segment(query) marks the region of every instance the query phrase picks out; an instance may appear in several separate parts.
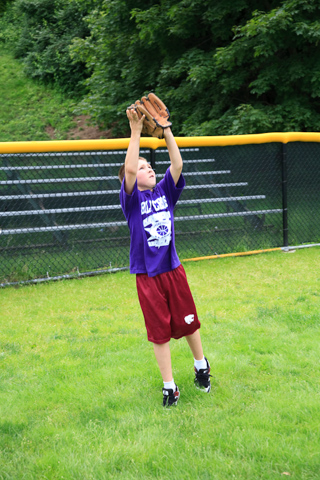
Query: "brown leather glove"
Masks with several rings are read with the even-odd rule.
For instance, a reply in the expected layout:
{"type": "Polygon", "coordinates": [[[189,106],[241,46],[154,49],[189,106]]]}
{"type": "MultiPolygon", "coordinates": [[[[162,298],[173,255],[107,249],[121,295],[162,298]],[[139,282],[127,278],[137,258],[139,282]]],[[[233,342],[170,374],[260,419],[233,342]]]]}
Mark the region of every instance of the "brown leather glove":
{"type": "Polygon", "coordinates": [[[141,119],[144,114],[146,119],[144,119],[142,133],[148,135],[161,139],[164,137],[163,132],[165,128],[171,127],[172,123],[169,122],[170,114],[168,109],[164,103],[153,93],[149,93],[148,96],[144,97],[140,100],[138,100],[132,105],[128,108],[134,108],[141,119]]]}

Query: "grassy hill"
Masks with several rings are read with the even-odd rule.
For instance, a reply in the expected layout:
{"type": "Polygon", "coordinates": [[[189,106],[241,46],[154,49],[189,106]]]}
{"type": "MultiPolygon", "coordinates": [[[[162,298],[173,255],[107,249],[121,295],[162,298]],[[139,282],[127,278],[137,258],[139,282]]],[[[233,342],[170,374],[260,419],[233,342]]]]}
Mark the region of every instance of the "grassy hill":
{"type": "Polygon", "coordinates": [[[19,141],[37,141],[53,139],[57,140],[87,138],[109,138],[109,131],[100,131],[98,127],[88,125],[88,117],[74,115],[74,110],[77,105],[75,100],[61,94],[51,87],[42,86],[29,78],[23,73],[23,65],[4,50],[0,44],[0,96],[1,100],[0,119],[0,142],[19,141]]]}

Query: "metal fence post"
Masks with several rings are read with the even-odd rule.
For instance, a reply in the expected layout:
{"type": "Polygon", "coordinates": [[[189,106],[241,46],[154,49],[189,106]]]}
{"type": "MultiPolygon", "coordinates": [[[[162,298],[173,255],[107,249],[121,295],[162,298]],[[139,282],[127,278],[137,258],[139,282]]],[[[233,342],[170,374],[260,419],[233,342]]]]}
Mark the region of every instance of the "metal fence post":
{"type": "Polygon", "coordinates": [[[282,143],[282,198],[283,220],[283,246],[288,248],[288,203],[287,205],[288,194],[287,187],[288,189],[287,178],[287,145],[282,143]]]}

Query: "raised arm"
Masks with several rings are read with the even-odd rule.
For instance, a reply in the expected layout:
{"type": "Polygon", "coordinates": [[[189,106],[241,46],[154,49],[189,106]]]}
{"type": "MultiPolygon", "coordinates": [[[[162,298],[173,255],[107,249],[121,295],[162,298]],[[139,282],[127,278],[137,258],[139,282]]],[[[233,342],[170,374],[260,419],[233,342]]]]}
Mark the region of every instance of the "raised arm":
{"type": "Polygon", "coordinates": [[[126,113],[129,120],[131,131],[131,135],[129,144],[125,160],[125,190],[127,194],[131,195],[136,181],[138,166],[140,146],[140,138],[143,125],[144,116],[139,120],[137,113],[134,109],[127,109],[126,113]]]}
{"type": "Polygon", "coordinates": [[[183,163],[179,148],[174,137],[172,132],[170,128],[164,128],[164,135],[171,163],[170,170],[173,179],[176,185],[180,177],[182,171],[183,163]]]}

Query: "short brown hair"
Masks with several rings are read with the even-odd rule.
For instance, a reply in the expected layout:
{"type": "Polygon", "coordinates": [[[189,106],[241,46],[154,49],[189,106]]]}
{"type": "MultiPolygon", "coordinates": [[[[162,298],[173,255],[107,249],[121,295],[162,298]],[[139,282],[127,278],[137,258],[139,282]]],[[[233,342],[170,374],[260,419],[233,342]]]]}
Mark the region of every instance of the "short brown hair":
{"type": "Polygon", "coordinates": [[[125,163],[123,163],[123,164],[120,168],[118,173],[118,177],[120,181],[121,185],[122,183],[124,178],[125,172],[125,163]]]}
{"type": "MultiPolygon", "coordinates": [[[[123,163],[123,164],[120,168],[118,173],[118,177],[120,181],[121,185],[122,184],[125,174],[125,163],[123,163]]],[[[142,160],[147,162],[147,161],[144,157],[140,157],[139,155],[139,160],[142,160]]]]}

